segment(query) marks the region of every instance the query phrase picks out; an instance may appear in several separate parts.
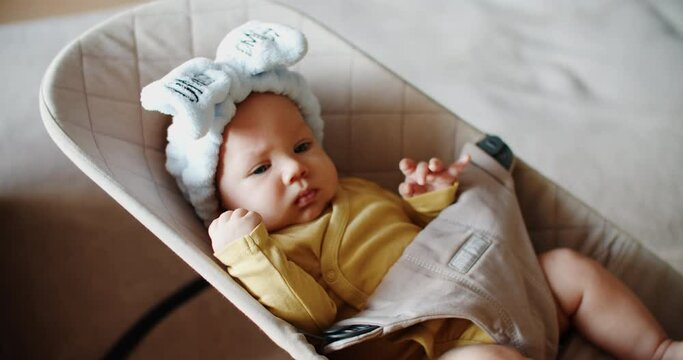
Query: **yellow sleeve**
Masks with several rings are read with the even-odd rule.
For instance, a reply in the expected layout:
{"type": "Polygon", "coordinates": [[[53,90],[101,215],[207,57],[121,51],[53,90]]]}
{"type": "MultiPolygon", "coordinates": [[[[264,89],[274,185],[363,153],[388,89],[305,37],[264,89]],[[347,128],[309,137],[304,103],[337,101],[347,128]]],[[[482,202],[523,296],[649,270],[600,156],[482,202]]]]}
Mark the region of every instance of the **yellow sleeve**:
{"type": "Polygon", "coordinates": [[[450,205],[455,201],[458,184],[457,182],[446,188],[422,194],[406,199],[406,201],[410,206],[411,211],[410,215],[413,220],[420,224],[425,225],[435,218],[441,211],[450,205]]]}
{"type": "Polygon", "coordinates": [[[228,273],[239,281],[255,298],[275,315],[287,321],[297,328],[310,333],[318,333],[332,324],[336,316],[336,305],[321,285],[310,275],[293,262],[289,261],[283,251],[274,245],[264,225],[260,223],[250,234],[232,242],[225,248],[213,255],[226,265],[228,273]]]}

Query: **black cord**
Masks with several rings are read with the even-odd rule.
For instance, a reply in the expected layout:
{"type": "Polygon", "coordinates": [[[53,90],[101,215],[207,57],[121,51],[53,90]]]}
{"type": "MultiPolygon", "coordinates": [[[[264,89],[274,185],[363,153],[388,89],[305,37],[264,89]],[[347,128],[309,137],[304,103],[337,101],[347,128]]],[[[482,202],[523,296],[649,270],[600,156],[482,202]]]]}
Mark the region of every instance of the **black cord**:
{"type": "Polygon", "coordinates": [[[209,286],[208,282],[200,277],[188,283],[163,300],[145,313],[136,323],[125,332],[109,350],[104,357],[105,360],[114,360],[127,358],[134,349],[151,330],[163,319],[170,313],[182,305],[203,290],[209,286]]]}

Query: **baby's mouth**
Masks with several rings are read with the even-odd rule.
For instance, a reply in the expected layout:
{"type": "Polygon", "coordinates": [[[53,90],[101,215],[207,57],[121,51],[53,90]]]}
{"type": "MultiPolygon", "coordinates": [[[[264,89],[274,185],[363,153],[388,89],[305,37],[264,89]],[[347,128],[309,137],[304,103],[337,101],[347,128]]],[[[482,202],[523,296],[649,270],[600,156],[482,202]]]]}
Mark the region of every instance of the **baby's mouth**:
{"type": "Polygon", "coordinates": [[[302,208],[307,206],[311,204],[315,199],[318,193],[318,189],[305,189],[300,192],[297,196],[295,201],[296,205],[302,208]]]}

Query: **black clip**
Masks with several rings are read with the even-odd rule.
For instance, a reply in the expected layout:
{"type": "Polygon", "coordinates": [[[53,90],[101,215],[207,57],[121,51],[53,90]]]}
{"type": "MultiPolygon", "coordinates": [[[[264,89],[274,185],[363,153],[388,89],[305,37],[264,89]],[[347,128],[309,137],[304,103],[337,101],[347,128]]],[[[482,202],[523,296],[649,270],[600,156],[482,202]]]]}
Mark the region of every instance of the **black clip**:
{"type": "Polygon", "coordinates": [[[326,330],[320,335],[303,332],[307,339],[316,349],[320,353],[322,353],[324,347],[334,342],[365,334],[379,328],[379,326],[371,325],[364,325],[360,324],[358,325],[353,325],[333,327],[326,330]]]}
{"type": "Polygon", "coordinates": [[[376,325],[369,325],[359,324],[357,325],[352,325],[337,327],[333,327],[324,331],[323,336],[328,344],[338,341],[358,336],[364,334],[368,333],[380,327],[376,325]]]}
{"type": "Polygon", "coordinates": [[[514,159],[514,155],[510,148],[498,136],[492,135],[486,135],[485,138],[476,143],[477,146],[488,154],[495,159],[496,159],[498,163],[504,167],[505,169],[510,170],[514,159]]]}

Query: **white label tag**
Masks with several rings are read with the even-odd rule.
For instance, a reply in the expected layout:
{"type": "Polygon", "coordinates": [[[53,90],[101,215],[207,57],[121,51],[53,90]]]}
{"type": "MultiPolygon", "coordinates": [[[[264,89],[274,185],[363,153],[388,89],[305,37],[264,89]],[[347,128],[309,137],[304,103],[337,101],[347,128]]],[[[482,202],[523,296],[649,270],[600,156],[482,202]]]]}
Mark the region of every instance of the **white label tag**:
{"type": "Polygon", "coordinates": [[[491,244],[491,241],[481,238],[476,235],[472,235],[457,251],[449,261],[448,266],[459,272],[464,274],[468,272],[481,257],[491,244]]]}

